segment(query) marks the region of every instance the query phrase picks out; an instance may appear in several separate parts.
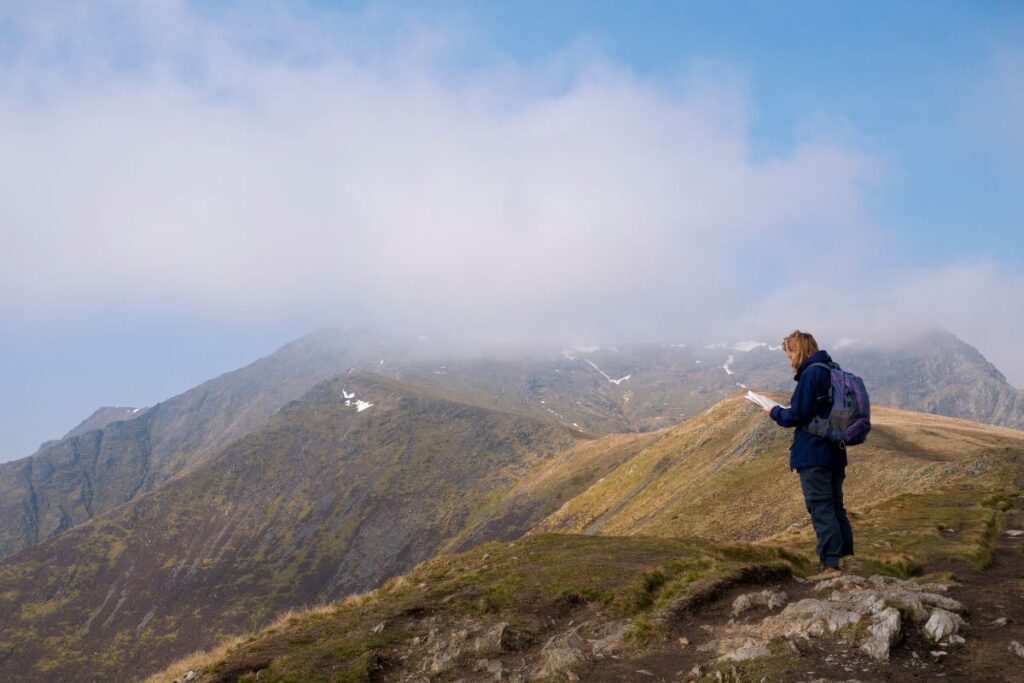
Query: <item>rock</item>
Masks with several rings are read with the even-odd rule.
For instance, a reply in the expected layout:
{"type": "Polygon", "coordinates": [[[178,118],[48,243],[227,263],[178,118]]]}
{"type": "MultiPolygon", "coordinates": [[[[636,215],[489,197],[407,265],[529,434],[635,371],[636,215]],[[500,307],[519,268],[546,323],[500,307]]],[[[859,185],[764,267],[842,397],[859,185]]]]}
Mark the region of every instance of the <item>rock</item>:
{"type": "Polygon", "coordinates": [[[647,670],[643,669],[640,669],[636,670],[637,675],[638,674],[650,677],[653,677],[654,675],[653,673],[647,670]]]}
{"type": "Polygon", "coordinates": [[[584,649],[586,644],[574,629],[565,633],[553,636],[545,644],[540,653],[541,661],[540,665],[532,678],[539,679],[564,677],[572,681],[580,680],[572,671],[572,667],[585,662],[587,658],[584,649]]]}
{"type": "Polygon", "coordinates": [[[494,676],[494,680],[499,682],[502,680],[503,672],[503,666],[502,662],[498,660],[482,659],[478,659],[476,663],[476,669],[479,671],[486,671],[494,676]]]}
{"type": "Polygon", "coordinates": [[[949,645],[955,645],[960,646],[966,644],[966,640],[961,636],[957,634],[955,634],[949,637],[949,645]]]}
{"type": "Polygon", "coordinates": [[[1009,649],[1010,653],[1020,658],[1024,658],[1024,645],[1017,641],[1011,641],[1009,645],[1009,649]]]}
{"type": "Polygon", "coordinates": [[[462,649],[468,637],[468,631],[464,629],[455,630],[446,638],[438,637],[433,628],[428,639],[430,646],[430,653],[423,663],[422,670],[432,673],[439,673],[448,669],[456,658],[462,653],[462,649]]]}
{"type": "Polygon", "coordinates": [[[1005,617],[1000,617],[995,619],[990,622],[992,626],[1006,626],[1009,620],[1005,617]]]}
{"type": "Polygon", "coordinates": [[[186,683],[195,680],[198,676],[198,670],[191,669],[181,676],[175,679],[172,683],[186,683]]]}
{"type": "Polygon", "coordinates": [[[508,622],[501,622],[475,639],[473,647],[475,652],[480,653],[500,651],[502,638],[508,622]]]}
{"type": "Polygon", "coordinates": [[[958,632],[959,628],[964,624],[963,619],[956,614],[940,608],[934,609],[923,630],[926,636],[933,642],[937,643],[958,632]]]}
{"type": "Polygon", "coordinates": [[[941,650],[932,650],[929,654],[936,659],[940,659],[948,655],[948,652],[941,650]]]}
{"type": "Polygon", "coordinates": [[[1007,530],[1003,533],[1011,537],[1017,537],[1024,536],[1024,530],[1014,529],[1012,530],[1007,530]]]}
{"type": "Polygon", "coordinates": [[[761,638],[768,640],[778,637],[802,637],[821,636],[827,633],[833,633],[847,626],[851,626],[860,622],[863,615],[835,602],[806,598],[796,603],[791,603],[779,614],[764,620],[758,630],[761,638]]]}
{"type": "Polygon", "coordinates": [[[686,637],[679,637],[678,641],[681,647],[685,648],[689,646],[690,642],[688,638],[686,637]]]}
{"type": "Polygon", "coordinates": [[[738,662],[747,661],[758,658],[772,656],[766,641],[749,638],[725,639],[716,642],[716,648],[719,653],[718,661],[729,661],[738,662]]]}
{"type": "Polygon", "coordinates": [[[737,616],[742,613],[756,607],[766,607],[769,609],[774,609],[782,607],[786,605],[788,601],[788,596],[783,591],[766,590],[757,592],[742,594],[735,599],[732,606],[732,612],[733,616],[737,616]]]}
{"type": "Polygon", "coordinates": [[[594,641],[591,646],[591,650],[594,655],[601,657],[610,655],[620,650],[625,641],[625,636],[632,624],[628,621],[621,621],[607,624],[605,636],[594,641]]]}
{"type": "Polygon", "coordinates": [[[382,621],[372,628],[372,633],[377,634],[381,633],[384,629],[386,625],[386,622],[382,621]]]}
{"type": "Polygon", "coordinates": [[[861,649],[874,659],[881,661],[889,660],[891,646],[895,643],[900,634],[901,624],[900,612],[893,607],[889,607],[873,616],[872,623],[868,628],[869,636],[861,645],[861,649]]]}
{"type": "Polygon", "coordinates": [[[827,590],[847,590],[853,588],[860,588],[867,585],[867,580],[863,577],[853,574],[844,574],[842,576],[817,583],[814,587],[814,590],[819,592],[827,590]]]}

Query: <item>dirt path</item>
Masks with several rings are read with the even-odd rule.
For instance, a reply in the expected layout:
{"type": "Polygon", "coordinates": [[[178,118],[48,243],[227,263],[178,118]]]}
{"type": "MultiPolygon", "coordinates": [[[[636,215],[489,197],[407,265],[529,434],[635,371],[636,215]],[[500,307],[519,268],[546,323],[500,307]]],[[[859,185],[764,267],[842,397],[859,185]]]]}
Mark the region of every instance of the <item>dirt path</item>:
{"type": "MultiPolygon", "coordinates": [[[[1006,512],[1004,530],[998,537],[990,567],[977,571],[965,563],[927,569],[952,571],[960,585],[950,589],[948,595],[965,605],[967,625],[961,632],[967,641],[966,646],[942,649],[924,638],[919,625],[905,626],[903,638],[894,648],[889,662],[871,660],[855,643],[842,644],[833,638],[818,638],[797,642],[798,649],[783,657],[736,664],[736,672],[745,683],[763,680],[781,683],[804,683],[818,680],[904,683],[910,681],[954,681],[958,683],[1024,683],[1024,660],[1011,654],[1008,646],[1013,639],[1024,644],[1024,535],[1012,535],[1005,532],[1024,529],[1024,512],[1020,508],[1006,512]]],[[[693,681],[690,673],[695,665],[713,660],[713,653],[699,651],[700,646],[715,637],[711,631],[730,622],[732,601],[740,594],[771,587],[786,592],[791,602],[815,595],[812,585],[795,579],[780,582],[732,587],[695,612],[679,616],[672,625],[671,640],[638,658],[623,656],[593,663],[587,669],[578,671],[581,681],[609,683],[627,681],[693,681]]],[[[759,620],[769,613],[759,608],[738,618],[738,622],[759,620]]],[[[724,680],[733,680],[727,665],[724,680]]],[[[716,680],[712,671],[706,680],[716,680]]]]}

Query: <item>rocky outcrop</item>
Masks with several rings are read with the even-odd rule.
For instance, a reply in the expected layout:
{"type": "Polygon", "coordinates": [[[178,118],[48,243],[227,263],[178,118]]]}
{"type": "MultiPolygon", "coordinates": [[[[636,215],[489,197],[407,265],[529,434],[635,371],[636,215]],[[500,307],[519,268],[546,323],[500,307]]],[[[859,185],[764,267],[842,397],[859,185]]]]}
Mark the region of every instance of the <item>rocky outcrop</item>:
{"type": "MultiPolygon", "coordinates": [[[[713,650],[720,660],[740,661],[772,655],[771,643],[829,637],[859,638],[859,648],[875,660],[886,661],[907,627],[917,625],[932,642],[949,647],[963,642],[957,633],[965,621],[960,615],[965,609],[958,601],[941,594],[947,590],[946,585],[917,583],[883,576],[862,577],[847,575],[819,584],[815,590],[826,597],[803,599],[788,605],[780,612],[752,624],[731,623],[722,630],[720,637],[703,646],[706,650],[713,650]],[[854,636],[856,626],[863,626],[862,635],[854,636]]],[[[771,590],[739,596],[734,603],[733,614],[741,614],[750,604],[778,605],[778,598],[773,601],[771,590]]]]}

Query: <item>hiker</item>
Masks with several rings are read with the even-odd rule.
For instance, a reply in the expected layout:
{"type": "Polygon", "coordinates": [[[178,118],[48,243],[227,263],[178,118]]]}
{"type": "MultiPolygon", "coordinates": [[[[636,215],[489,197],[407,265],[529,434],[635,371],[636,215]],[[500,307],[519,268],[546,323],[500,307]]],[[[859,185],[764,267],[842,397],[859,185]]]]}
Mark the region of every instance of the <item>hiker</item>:
{"type": "Polygon", "coordinates": [[[816,363],[832,364],[832,360],[826,351],[820,350],[812,334],[796,330],[784,339],[782,347],[793,367],[797,384],[788,409],[778,405],[764,409],[775,422],[786,428],[796,428],[790,451],[790,468],[799,474],[804,498],[817,538],[817,551],[821,564],[820,572],[809,578],[816,581],[841,576],[840,559],[853,554],[853,532],[844,507],[842,489],[847,461],[845,447],[804,429],[815,416],[828,417],[832,407],[830,369],[816,363]]]}

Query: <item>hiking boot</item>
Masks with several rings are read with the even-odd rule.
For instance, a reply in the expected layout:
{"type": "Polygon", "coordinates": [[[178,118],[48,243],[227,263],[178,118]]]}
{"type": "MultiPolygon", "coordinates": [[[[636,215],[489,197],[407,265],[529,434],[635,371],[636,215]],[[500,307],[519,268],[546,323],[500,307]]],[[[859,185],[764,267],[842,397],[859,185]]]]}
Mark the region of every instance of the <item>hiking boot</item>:
{"type": "Polygon", "coordinates": [[[813,582],[819,582],[840,577],[843,575],[841,569],[834,567],[825,566],[819,573],[807,577],[807,580],[813,582]]]}

